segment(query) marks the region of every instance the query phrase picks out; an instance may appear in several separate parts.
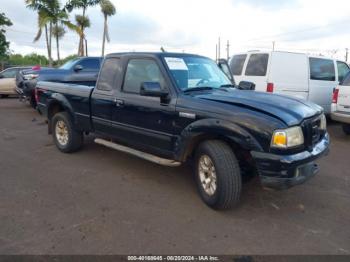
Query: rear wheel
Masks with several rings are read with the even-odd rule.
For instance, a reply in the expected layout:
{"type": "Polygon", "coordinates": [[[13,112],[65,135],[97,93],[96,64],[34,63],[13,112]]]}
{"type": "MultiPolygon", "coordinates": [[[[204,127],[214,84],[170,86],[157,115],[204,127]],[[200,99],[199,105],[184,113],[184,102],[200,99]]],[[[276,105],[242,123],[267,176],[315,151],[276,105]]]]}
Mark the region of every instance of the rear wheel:
{"type": "Polygon", "coordinates": [[[215,209],[228,209],[238,204],[240,197],[242,184],[240,170],[237,160],[232,150],[225,142],[217,140],[210,140],[200,144],[196,152],[195,161],[195,176],[199,193],[203,201],[209,206],[215,209]]]}
{"type": "Polygon", "coordinates": [[[343,130],[346,135],[350,135],[350,124],[343,124],[342,126],[343,130]]]}
{"type": "Polygon", "coordinates": [[[55,114],[52,121],[53,138],[56,145],[59,150],[65,153],[70,153],[76,151],[80,149],[83,143],[83,133],[75,130],[74,131],[71,119],[67,112],[62,112],[55,114]]]}
{"type": "Polygon", "coordinates": [[[1,94],[3,95],[0,95],[1,98],[8,98],[10,96],[6,94],[1,94]]]}

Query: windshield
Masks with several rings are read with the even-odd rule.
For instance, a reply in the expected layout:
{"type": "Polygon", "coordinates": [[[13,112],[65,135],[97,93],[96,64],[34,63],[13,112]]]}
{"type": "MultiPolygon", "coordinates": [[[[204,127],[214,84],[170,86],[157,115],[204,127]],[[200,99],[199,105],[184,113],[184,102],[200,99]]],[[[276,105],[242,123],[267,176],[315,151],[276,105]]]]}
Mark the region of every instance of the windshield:
{"type": "Polygon", "coordinates": [[[73,59],[68,61],[59,68],[61,69],[63,69],[67,70],[71,69],[74,64],[78,59],[73,59]]]}
{"type": "Polygon", "coordinates": [[[183,91],[201,87],[219,88],[226,85],[231,85],[230,81],[227,77],[220,69],[215,62],[210,59],[206,58],[198,57],[193,57],[190,56],[186,57],[163,57],[177,85],[177,87],[183,91]]]}

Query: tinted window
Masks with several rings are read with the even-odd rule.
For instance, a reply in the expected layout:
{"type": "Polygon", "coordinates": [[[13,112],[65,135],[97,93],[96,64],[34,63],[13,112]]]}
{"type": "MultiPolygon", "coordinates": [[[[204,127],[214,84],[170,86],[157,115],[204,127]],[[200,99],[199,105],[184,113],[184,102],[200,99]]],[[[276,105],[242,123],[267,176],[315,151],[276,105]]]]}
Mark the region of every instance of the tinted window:
{"type": "Polygon", "coordinates": [[[344,78],[344,79],[341,84],[342,85],[346,86],[350,86],[350,73],[348,73],[344,78]]]}
{"type": "Polygon", "coordinates": [[[16,72],[17,74],[18,69],[8,69],[4,71],[0,74],[4,77],[2,78],[15,78],[16,76],[16,72]]]}
{"type": "Polygon", "coordinates": [[[267,54],[252,54],[249,59],[246,70],[245,75],[250,76],[265,76],[267,71],[268,57],[270,56],[267,54]]]}
{"type": "Polygon", "coordinates": [[[83,59],[83,60],[77,63],[78,64],[82,66],[83,68],[83,70],[99,70],[100,66],[100,59],[83,59]]]}
{"type": "Polygon", "coordinates": [[[104,62],[100,74],[97,87],[99,90],[103,90],[108,91],[112,90],[115,82],[115,76],[119,74],[118,73],[120,67],[119,62],[120,60],[117,58],[107,58],[104,62]]]}
{"type": "Polygon", "coordinates": [[[335,81],[335,71],[334,64],[333,60],[328,59],[316,58],[309,58],[310,64],[310,79],[315,80],[331,81],[335,81]]]}
{"type": "Polygon", "coordinates": [[[157,64],[154,60],[146,59],[134,59],[130,60],[128,64],[124,82],[123,89],[126,92],[135,93],[139,93],[142,82],[159,82],[162,87],[165,87],[165,82],[160,70],[157,64]]]}
{"type": "Polygon", "coordinates": [[[341,82],[342,82],[344,78],[348,73],[350,70],[347,64],[346,63],[337,61],[338,75],[338,81],[341,82]]]}
{"type": "Polygon", "coordinates": [[[230,67],[233,75],[241,75],[242,73],[243,68],[245,60],[247,56],[248,55],[237,55],[233,57],[230,62],[230,67]]]}

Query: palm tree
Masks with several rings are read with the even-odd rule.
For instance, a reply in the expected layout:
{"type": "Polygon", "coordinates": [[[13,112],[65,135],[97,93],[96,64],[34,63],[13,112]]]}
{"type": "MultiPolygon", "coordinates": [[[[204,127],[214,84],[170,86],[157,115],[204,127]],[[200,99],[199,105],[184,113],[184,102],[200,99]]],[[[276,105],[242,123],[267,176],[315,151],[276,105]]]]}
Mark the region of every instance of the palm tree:
{"type": "Polygon", "coordinates": [[[60,63],[60,53],[59,40],[63,38],[66,32],[63,26],[61,26],[56,23],[52,31],[52,33],[56,40],[57,56],[58,63],[60,63]]]}
{"type": "MultiPolygon", "coordinates": [[[[86,18],[87,18],[86,13],[87,8],[98,4],[102,1],[100,0],[70,0],[66,5],[66,9],[70,12],[75,8],[80,8],[84,9],[82,14],[79,22],[77,20],[77,22],[80,26],[80,37],[78,55],[80,56],[84,56],[84,45],[85,33],[84,35],[85,30],[86,18]]],[[[90,25],[90,20],[88,24],[90,25]]]]}
{"type": "Polygon", "coordinates": [[[111,16],[115,15],[116,11],[115,6],[108,0],[101,0],[100,4],[101,8],[101,12],[103,13],[104,19],[103,42],[102,40],[102,57],[104,56],[105,50],[105,41],[106,39],[108,43],[110,41],[108,27],[107,20],[109,16],[111,16]]]}
{"type": "Polygon", "coordinates": [[[88,17],[80,15],[76,15],[75,17],[76,23],[78,30],[76,30],[80,38],[79,43],[78,52],[78,56],[84,56],[85,52],[84,43],[85,39],[85,35],[84,31],[85,29],[90,27],[90,20],[88,17]]]}
{"type": "Polygon", "coordinates": [[[54,2],[58,0],[25,0],[26,6],[28,8],[34,10],[38,12],[38,25],[39,29],[34,39],[34,42],[38,41],[41,37],[42,33],[42,30],[45,29],[45,36],[49,62],[49,66],[52,66],[51,44],[51,40],[52,24],[51,19],[49,14],[50,12],[49,11],[55,3],[54,2]]]}

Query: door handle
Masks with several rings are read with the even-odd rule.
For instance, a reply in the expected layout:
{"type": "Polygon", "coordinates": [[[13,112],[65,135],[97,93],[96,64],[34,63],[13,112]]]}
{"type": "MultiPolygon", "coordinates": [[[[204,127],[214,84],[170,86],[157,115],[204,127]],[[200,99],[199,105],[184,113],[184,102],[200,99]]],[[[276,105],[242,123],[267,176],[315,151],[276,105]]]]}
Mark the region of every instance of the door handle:
{"type": "Polygon", "coordinates": [[[116,97],[114,101],[116,106],[118,107],[122,107],[124,104],[124,100],[118,99],[116,97]]]}

